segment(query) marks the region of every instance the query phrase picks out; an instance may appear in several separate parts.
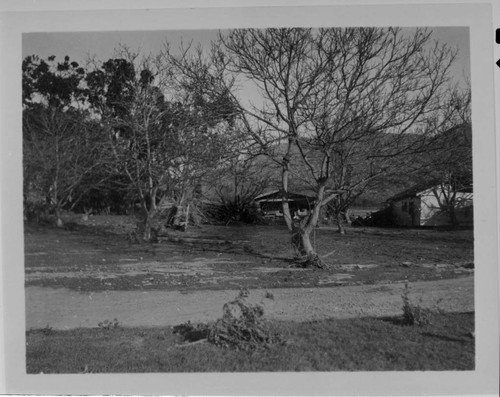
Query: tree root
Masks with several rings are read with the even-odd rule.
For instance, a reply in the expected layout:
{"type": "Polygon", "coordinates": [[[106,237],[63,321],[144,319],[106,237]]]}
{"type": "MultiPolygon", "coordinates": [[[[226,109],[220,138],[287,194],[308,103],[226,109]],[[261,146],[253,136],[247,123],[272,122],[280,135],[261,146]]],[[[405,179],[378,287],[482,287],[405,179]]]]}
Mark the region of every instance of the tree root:
{"type": "Polygon", "coordinates": [[[329,268],[328,264],[322,261],[318,254],[314,253],[315,254],[310,254],[296,259],[297,266],[303,268],[308,268],[327,269],[329,268]]]}

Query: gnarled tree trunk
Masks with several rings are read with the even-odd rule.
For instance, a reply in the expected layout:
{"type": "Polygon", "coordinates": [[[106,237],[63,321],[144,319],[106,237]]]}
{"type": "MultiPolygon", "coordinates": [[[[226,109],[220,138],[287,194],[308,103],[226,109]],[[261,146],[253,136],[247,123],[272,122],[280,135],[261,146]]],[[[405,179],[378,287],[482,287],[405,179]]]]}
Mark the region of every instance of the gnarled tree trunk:
{"type": "Polygon", "coordinates": [[[344,221],[345,223],[344,216],[342,213],[337,213],[336,215],[337,231],[338,233],[343,235],[346,233],[345,226],[344,221]]]}
{"type": "MultiPolygon", "coordinates": [[[[297,224],[292,224],[291,233],[292,245],[296,251],[301,257],[301,265],[304,267],[312,267],[325,268],[326,266],[321,260],[314,247],[311,242],[311,233],[317,225],[324,195],[324,186],[320,186],[317,196],[317,199],[311,212],[307,217],[297,224]]],[[[283,207],[284,212],[290,208],[283,207]]]]}
{"type": "Polygon", "coordinates": [[[57,205],[55,209],[56,221],[56,226],[61,228],[64,226],[64,222],[63,222],[60,208],[57,205]]]}

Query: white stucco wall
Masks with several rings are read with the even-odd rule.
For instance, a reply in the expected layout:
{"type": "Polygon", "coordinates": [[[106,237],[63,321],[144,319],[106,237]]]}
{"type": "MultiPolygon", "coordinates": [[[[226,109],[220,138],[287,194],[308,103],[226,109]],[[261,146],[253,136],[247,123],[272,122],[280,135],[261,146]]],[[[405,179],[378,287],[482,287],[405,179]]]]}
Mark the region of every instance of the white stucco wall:
{"type": "MultiPolygon", "coordinates": [[[[421,200],[420,219],[420,225],[431,226],[438,226],[451,225],[449,214],[441,209],[440,204],[441,203],[445,202],[443,188],[437,188],[433,189],[429,189],[418,194],[421,200]]],[[[467,224],[472,223],[472,216],[473,193],[456,192],[455,199],[456,204],[455,211],[459,224],[467,224]],[[470,211],[464,209],[469,207],[470,211]]],[[[449,187],[445,187],[445,191],[449,191],[449,187]]]]}
{"type": "MultiPolygon", "coordinates": [[[[395,224],[401,226],[439,226],[450,225],[450,219],[449,214],[441,209],[440,203],[444,202],[444,194],[442,188],[436,188],[434,193],[434,189],[430,189],[420,192],[413,197],[409,197],[398,201],[392,204],[392,214],[395,224]],[[412,202],[415,210],[411,211],[412,202]]],[[[456,203],[456,213],[457,219],[460,225],[472,225],[473,221],[473,193],[467,193],[457,192],[455,197],[456,203]]]]}

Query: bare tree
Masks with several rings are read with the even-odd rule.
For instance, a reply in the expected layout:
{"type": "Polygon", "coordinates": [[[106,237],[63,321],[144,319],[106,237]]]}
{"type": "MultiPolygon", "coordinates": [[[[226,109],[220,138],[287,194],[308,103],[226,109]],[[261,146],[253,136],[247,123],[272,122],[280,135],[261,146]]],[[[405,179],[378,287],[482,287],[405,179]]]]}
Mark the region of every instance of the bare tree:
{"type": "Polygon", "coordinates": [[[458,209],[471,204],[473,188],[472,137],[471,114],[471,89],[469,85],[465,89],[457,87],[449,91],[443,101],[442,109],[431,122],[430,126],[437,131],[427,145],[427,150],[418,162],[421,166],[415,173],[422,181],[431,180],[436,181],[436,185],[432,190],[440,208],[443,212],[448,214],[450,223],[454,228],[460,224],[456,214],[458,209]]]}
{"type": "Polygon", "coordinates": [[[108,134],[108,142],[113,158],[109,165],[115,173],[123,173],[127,178],[127,189],[137,198],[142,214],[139,233],[141,239],[150,240],[160,207],[164,201],[170,200],[181,206],[189,202],[201,178],[213,168],[219,159],[230,126],[216,106],[212,109],[212,102],[199,93],[196,86],[189,86],[187,81],[177,77],[164,51],[155,56],[140,57],[127,49],[122,49],[120,55],[100,65],[88,75],[89,99],[108,134]]]}
{"type": "Polygon", "coordinates": [[[243,76],[257,86],[263,98],[261,105],[247,106],[240,101],[248,131],[266,152],[271,142],[278,142],[285,147],[282,158],[275,158],[281,165],[284,218],[300,253],[306,257],[306,263],[322,264],[310,242],[310,235],[318,220],[321,208],[332,201],[343,197],[346,202],[377,176],[385,173],[395,163],[388,160],[423,147],[423,137],[429,132],[423,127],[426,121],[439,107],[443,91],[448,80],[448,70],[455,57],[455,53],[445,46],[430,42],[431,32],[424,29],[405,31],[396,28],[306,29],[240,29],[221,34],[218,60],[234,73],[243,76]],[[310,215],[297,224],[292,223],[287,198],[290,177],[302,173],[314,188],[316,200],[310,215]],[[301,164],[298,172],[292,168],[295,162],[301,164]]]}
{"type": "MultiPolygon", "coordinates": [[[[99,166],[102,154],[99,143],[103,139],[86,123],[85,116],[74,111],[63,111],[59,108],[39,106],[38,107],[24,110],[23,125],[23,146],[25,177],[25,183],[27,194],[35,185],[35,190],[45,196],[45,201],[55,212],[57,226],[63,226],[62,209],[67,206],[76,204],[85,190],[83,186],[99,166]]],[[[93,180],[93,187],[97,186],[101,181],[93,180]]]]}

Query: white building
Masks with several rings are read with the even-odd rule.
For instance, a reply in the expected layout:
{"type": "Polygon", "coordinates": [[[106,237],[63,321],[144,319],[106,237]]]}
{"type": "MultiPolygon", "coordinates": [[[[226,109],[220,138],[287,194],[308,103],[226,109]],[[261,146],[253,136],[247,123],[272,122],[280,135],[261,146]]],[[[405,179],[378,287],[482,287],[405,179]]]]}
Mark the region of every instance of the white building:
{"type": "Polygon", "coordinates": [[[454,190],[450,185],[438,183],[424,185],[420,184],[413,187],[392,197],[388,200],[391,210],[392,223],[397,226],[447,226],[452,225],[450,212],[453,211],[459,226],[473,226],[473,196],[472,187],[463,188],[454,190]]]}

